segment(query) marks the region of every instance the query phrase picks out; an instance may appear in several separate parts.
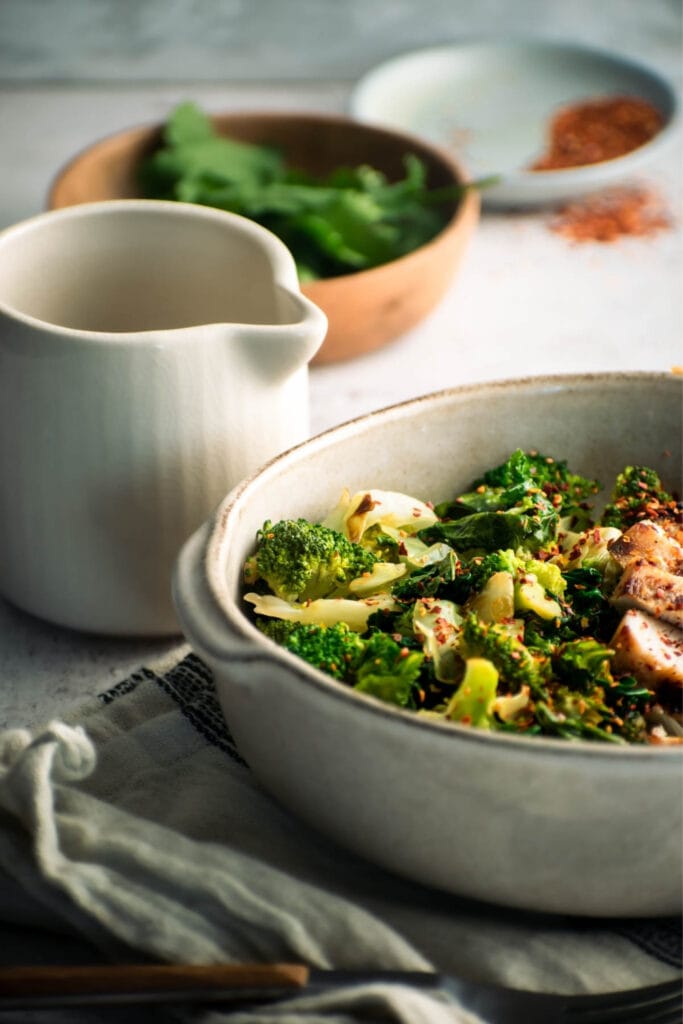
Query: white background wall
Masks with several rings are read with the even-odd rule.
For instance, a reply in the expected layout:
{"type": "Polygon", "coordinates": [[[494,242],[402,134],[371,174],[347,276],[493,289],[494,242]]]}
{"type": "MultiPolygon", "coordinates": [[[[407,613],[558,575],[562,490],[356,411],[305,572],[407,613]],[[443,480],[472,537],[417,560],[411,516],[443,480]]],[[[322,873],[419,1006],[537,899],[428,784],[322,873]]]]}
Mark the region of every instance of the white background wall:
{"type": "Polygon", "coordinates": [[[353,80],[378,61],[403,50],[478,34],[528,32],[617,48],[632,56],[656,60],[662,69],[677,77],[681,69],[681,0],[0,0],[0,82],[55,81],[269,81],[353,80]]]}

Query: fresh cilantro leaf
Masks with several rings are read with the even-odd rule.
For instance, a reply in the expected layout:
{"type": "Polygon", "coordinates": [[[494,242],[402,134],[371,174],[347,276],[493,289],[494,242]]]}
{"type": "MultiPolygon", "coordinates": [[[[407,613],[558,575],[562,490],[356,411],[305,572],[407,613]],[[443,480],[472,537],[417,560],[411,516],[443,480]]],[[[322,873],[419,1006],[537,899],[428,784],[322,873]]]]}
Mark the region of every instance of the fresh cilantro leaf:
{"type": "Polygon", "coordinates": [[[215,131],[211,119],[191,102],[176,107],[163,131],[163,144],[140,166],[140,182],[146,196],[214,206],[256,220],[281,238],[292,251],[302,280],[311,280],[378,266],[408,253],[433,238],[444,225],[451,206],[461,196],[462,186],[441,192],[440,207],[430,202],[425,163],[412,153],[405,156],[405,177],[391,183],[383,172],[367,165],[337,168],[321,179],[286,165],[280,153],[271,146],[250,144],[221,136],[215,131]]]}

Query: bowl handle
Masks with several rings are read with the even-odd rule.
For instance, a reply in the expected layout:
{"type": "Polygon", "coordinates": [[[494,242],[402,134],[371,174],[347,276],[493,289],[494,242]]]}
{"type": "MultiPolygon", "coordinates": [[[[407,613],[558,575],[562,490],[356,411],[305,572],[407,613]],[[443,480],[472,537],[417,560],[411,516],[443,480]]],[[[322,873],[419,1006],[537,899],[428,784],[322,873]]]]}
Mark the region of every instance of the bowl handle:
{"type": "MultiPolygon", "coordinates": [[[[250,666],[269,664],[277,667],[280,672],[283,667],[280,657],[276,657],[277,649],[272,652],[250,643],[235,627],[219,605],[208,584],[205,567],[207,546],[214,524],[208,521],[187,540],[176,559],[172,580],[172,597],[181,628],[188,641],[197,654],[211,665],[239,665],[244,672],[244,679],[247,684],[254,673],[250,671],[250,666]]],[[[286,666],[286,658],[284,668],[294,671],[296,666],[286,666]]]]}

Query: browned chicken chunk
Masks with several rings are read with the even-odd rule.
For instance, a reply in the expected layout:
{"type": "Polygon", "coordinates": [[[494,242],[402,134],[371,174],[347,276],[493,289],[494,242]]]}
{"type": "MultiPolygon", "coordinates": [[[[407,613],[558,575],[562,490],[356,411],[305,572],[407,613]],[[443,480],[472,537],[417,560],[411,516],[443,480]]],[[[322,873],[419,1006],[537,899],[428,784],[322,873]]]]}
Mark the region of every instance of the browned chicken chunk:
{"type": "Polygon", "coordinates": [[[630,528],[609,546],[610,555],[623,568],[633,561],[643,561],[679,575],[683,572],[683,548],[674,537],[669,535],[659,523],[648,521],[641,521],[630,528]]]}
{"type": "Polygon", "coordinates": [[[683,576],[679,576],[650,564],[634,562],[627,566],[620,578],[610,600],[617,609],[637,608],[655,617],[683,629],[683,576]]]}
{"type": "Polygon", "coordinates": [[[624,615],[612,639],[611,646],[615,651],[613,666],[617,672],[633,674],[640,682],[656,690],[665,685],[683,688],[683,631],[642,611],[630,609],[624,615]]]}
{"type": "Polygon", "coordinates": [[[668,534],[659,523],[646,520],[633,525],[609,547],[610,554],[623,570],[611,597],[611,602],[620,610],[634,608],[648,613],[655,618],[671,623],[679,628],[683,628],[683,549],[676,539],[668,534]]]}

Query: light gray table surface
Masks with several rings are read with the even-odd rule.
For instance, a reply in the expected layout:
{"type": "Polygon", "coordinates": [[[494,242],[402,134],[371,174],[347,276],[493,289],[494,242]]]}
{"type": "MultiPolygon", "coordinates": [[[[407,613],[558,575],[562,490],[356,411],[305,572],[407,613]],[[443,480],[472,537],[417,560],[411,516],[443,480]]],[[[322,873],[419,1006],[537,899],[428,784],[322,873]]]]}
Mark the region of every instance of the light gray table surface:
{"type": "MultiPolygon", "coordinates": [[[[192,97],[211,111],[258,109],[345,111],[354,79],[372,63],[406,49],[483,31],[529,31],[611,47],[652,64],[681,87],[681,13],[679,0],[605,0],[598,5],[592,0],[523,0],[513,5],[484,0],[475,6],[465,0],[398,1],[371,5],[371,28],[363,0],[278,3],[268,0],[258,5],[166,3],[156,0],[121,5],[117,0],[60,0],[51,5],[35,0],[0,0],[0,229],[42,211],[52,176],[73,154],[96,139],[129,126],[162,120],[177,101],[192,97]],[[221,32],[209,31],[218,15],[225,19],[221,32]]],[[[316,432],[383,406],[448,386],[525,375],[603,370],[667,370],[683,363],[683,235],[682,140],[680,136],[645,177],[663,196],[675,222],[670,230],[650,239],[625,239],[613,245],[572,245],[549,230],[550,212],[485,213],[448,294],[427,320],[386,348],[351,362],[311,370],[311,432],[316,432]]],[[[0,599],[0,728],[38,725],[85,698],[110,687],[138,667],[172,651],[182,639],[130,641],[80,635],[35,619],[0,599]]],[[[31,929],[0,926],[0,962],[39,956],[43,947],[31,929]]],[[[80,961],[80,946],[44,936],[45,955],[80,961]]]]}
{"type": "MultiPolygon", "coordinates": [[[[643,177],[662,194],[675,221],[670,230],[650,239],[627,238],[610,245],[573,245],[549,230],[550,212],[485,213],[446,298],[423,323],[386,347],[358,360],[311,369],[311,429],[314,433],[366,412],[447,386],[524,375],[600,370],[666,370],[683,363],[681,283],[683,233],[681,229],[681,137],[643,177]]],[[[18,82],[0,85],[1,164],[0,229],[42,210],[52,175],[74,153],[97,138],[131,125],[162,120],[176,102],[191,97],[210,110],[282,108],[345,111],[352,82],[187,83],[113,82],[18,82]]],[[[0,727],[34,725],[58,714],[66,706],[112,685],[136,667],[173,648],[178,641],[125,641],[79,635],[39,621],[0,601],[0,727]]],[[[666,73],[675,75],[669,44],[654,30],[643,38],[644,56],[666,73]]]]}

